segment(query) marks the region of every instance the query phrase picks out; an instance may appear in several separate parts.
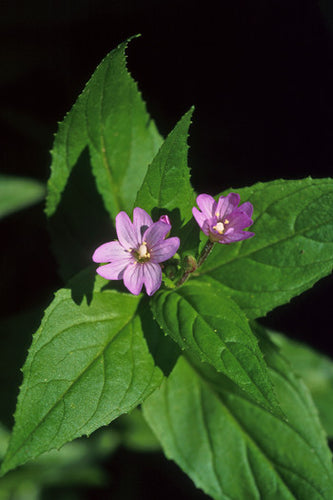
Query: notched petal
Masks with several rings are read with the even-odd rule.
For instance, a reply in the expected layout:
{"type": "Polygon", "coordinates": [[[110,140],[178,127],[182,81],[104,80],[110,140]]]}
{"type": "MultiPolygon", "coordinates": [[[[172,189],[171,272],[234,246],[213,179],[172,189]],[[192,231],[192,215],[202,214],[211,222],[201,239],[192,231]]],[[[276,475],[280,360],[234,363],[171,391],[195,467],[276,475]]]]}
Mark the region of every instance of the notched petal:
{"type": "Polygon", "coordinates": [[[197,205],[198,205],[200,209],[206,217],[206,218],[210,218],[214,215],[216,206],[216,203],[213,197],[207,194],[200,194],[196,199],[197,205]]]}
{"type": "Polygon", "coordinates": [[[139,207],[135,207],[133,211],[133,226],[138,242],[142,242],[143,235],[147,228],[153,224],[153,221],[149,214],[144,210],[139,207]]]}
{"type": "Polygon", "coordinates": [[[226,217],[228,215],[236,208],[240,200],[240,198],[239,194],[235,193],[229,193],[226,197],[222,196],[219,199],[217,203],[215,216],[216,215],[220,218],[226,217]]]}
{"type": "Polygon", "coordinates": [[[149,296],[153,295],[160,287],[162,282],[162,273],[160,265],[152,262],[148,262],[143,265],[144,281],[146,291],[149,296]]]}
{"type": "Polygon", "coordinates": [[[116,261],[109,264],[104,265],[97,268],[96,271],[99,275],[106,279],[111,280],[118,280],[123,279],[123,275],[126,268],[130,263],[127,261],[116,261]]]}
{"type": "Polygon", "coordinates": [[[168,233],[169,233],[171,229],[171,225],[159,221],[154,223],[144,232],[143,239],[147,244],[148,248],[151,250],[158,243],[165,238],[168,233]]]}
{"type": "Polygon", "coordinates": [[[137,247],[139,243],[136,232],[130,219],[128,215],[124,212],[120,212],[116,217],[116,225],[117,235],[120,243],[126,250],[130,250],[137,247]]]}
{"type": "Polygon", "coordinates": [[[196,221],[201,229],[202,229],[203,226],[207,218],[206,216],[195,207],[192,208],[192,213],[196,221]]]}
{"type": "Polygon", "coordinates": [[[123,277],[124,283],[126,287],[132,294],[137,295],[141,292],[143,284],[143,278],[144,280],[143,272],[144,264],[136,263],[138,262],[134,262],[126,267],[123,277]]]}
{"type": "Polygon", "coordinates": [[[122,247],[118,241],[106,242],[108,243],[103,244],[96,249],[92,257],[92,260],[97,263],[103,263],[110,262],[116,260],[123,260],[129,258],[129,253],[122,247]]]}
{"type": "Polygon", "coordinates": [[[180,245],[180,241],[178,237],[172,237],[165,240],[154,246],[151,252],[151,262],[156,263],[164,262],[174,256],[178,249],[180,245]]]}

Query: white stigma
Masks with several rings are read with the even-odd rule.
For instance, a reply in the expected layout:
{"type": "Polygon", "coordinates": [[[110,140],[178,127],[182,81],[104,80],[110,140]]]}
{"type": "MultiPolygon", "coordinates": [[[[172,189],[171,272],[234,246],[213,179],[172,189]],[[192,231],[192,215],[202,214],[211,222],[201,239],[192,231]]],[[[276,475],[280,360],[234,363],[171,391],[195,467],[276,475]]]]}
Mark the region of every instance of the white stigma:
{"type": "Polygon", "coordinates": [[[140,246],[137,252],[137,254],[139,259],[145,259],[150,257],[150,255],[147,248],[147,245],[144,241],[140,246]]]}
{"type": "Polygon", "coordinates": [[[213,229],[217,231],[219,234],[223,234],[224,230],[224,224],[222,222],[218,222],[214,227],[213,225],[213,229]]]}

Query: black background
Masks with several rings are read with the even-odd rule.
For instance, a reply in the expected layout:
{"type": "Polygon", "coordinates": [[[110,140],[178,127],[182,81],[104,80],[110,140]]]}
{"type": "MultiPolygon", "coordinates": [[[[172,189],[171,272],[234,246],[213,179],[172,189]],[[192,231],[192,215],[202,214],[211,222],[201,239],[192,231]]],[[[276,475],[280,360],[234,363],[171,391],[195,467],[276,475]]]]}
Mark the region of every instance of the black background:
{"type": "MultiPolygon", "coordinates": [[[[162,134],[167,134],[190,105],[195,105],[194,121],[191,128],[189,160],[194,187],[199,191],[215,194],[230,186],[235,188],[277,178],[332,177],[333,97],[333,49],[331,8],[329,3],[301,0],[206,1],[195,4],[184,0],[161,2],[149,0],[43,1],[1,3],[0,30],[1,61],[0,92],[1,173],[35,177],[45,182],[48,177],[53,134],[100,60],[121,41],[139,32],[143,35],[132,42],[128,50],[128,65],[162,134]]],[[[53,291],[62,286],[51,251],[42,204],[1,220],[0,311],[5,318],[34,307],[38,310],[50,300],[53,291]]],[[[303,339],[324,352],[333,354],[331,319],[332,278],[326,278],[308,292],[268,315],[264,323],[284,332],[296,339],[303,339]]],[[[32,319],[18,336],[24,349],[17,357],[18,367],[22,362],[38,319],[32,319]]],[[[196,498],[196,493],[177,482],[173,495],[182,492],[183,498],[196,498]]],[[[127,498],[150,498],[147,491],[127,498]]],[[[168,463],[172,475],[178,470],[168,463]]],[[[170,484],[167,474],[163,480],[170,484]]],[[[126,457],[125,464],[133,460],[126,457]]]]}

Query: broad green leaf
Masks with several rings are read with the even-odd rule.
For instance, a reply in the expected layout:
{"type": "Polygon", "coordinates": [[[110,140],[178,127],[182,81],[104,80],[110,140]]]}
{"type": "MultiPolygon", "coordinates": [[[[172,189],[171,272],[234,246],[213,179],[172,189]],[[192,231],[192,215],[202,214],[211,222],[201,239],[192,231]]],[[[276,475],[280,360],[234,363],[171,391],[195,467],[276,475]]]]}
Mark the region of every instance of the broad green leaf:
{"type": "Polygon", "coordinates": [[[187,164],[188,146],[187,141],[189,128],[193,111],[192,107],[181,119],[166,139],[149,167],[141,187],[137,195],[135,206],[139,206],[144,209],[149,213],[153,213],[154,217],[157,218],[162,214],[169,214],[175,233],[187,223],[192,216],[191,210],[194,205],[194,192],[190,182],[190,172],[187,164]]]}
{"type": "Polygon", "coordinates": [[[143,404],[144,416],[161,443],[167,457],[174,460],[192,479],[198,487],[217,500],[241,499],[262,500],[289,500],[294,499],[329,500],[333,499],[333,481],[331,456],[313,404],[306,388],[300,380],[290,372],[290,368],[273,348],[266,346],[264,352],[282,409],[288,419],[281,419],[237,393],[224,377],[203,364],[199,365],[181,357],[169,378],[143,404]]]}
{"type": "MultiPolygon", "coordinates": [[[[21,388],[15,415],[15,424],[9,447],[2,468],[3,473],[51,449],[60,447],[65,443],[81,435],[89,434],[99,427],[108,424],[118,416],[131,410],[139,404],[160,384],[163,377],[163,363],[170,358],[165,338],[153,321],[146,301],[141,302],[138,315],[137,311],[140,298],[113,290],[95,291],[89,306],[83,301],[80,306],[71,299],[72,290],[60,290],[46,312],[40,328],[35,335],[27,360],[23,368],[24,380],[21,388]]],[[[100,286],[104,280],[96,280],[100,286]]]]}
{"type": "Polygon", "coordinates": [[[46,213],[50,217],[56,210],[71,171],[85,148],[89,148],[92,165],[98,188],[108,212],[113,218],[121,210],[131,211],[137,191],[145,175],[147,166],[155,155],[162,141],[153,122],[147,112],[136,84],[126,69],[125,51],[128,42],[124,42],[106,56],[97,68],[73,107],[59,126],[52,152],[51,176],[49,180],[46,213]]]}
{"type": "Polygon", "coordinates": [[[256,184],[251,187],[237,190],[241,197],[241,201],[250,201],[254,207],[254,225],[250,228],[256,233],[254,238],[230,245],[216,245],[213,251],[200,270],[200,274],[222,285],[226,291],[246,313],[250,319],[262,316],[279,305],[289,302],[291,298],[312,287],[314,283],[331,272],[333,265],[333,179],[315,179],[307,178],[302,180],[292,181],[281,180],[256,184]]]}
{"type": "Polygon", "coordinates": [[[284,335],[269,331],[272,340],[279,346],[282,355],[287,358],[295,372],[300,375],[310,391],[315,404],[318,410],[320,419],[329,438],[333,439],[333,361],[324,355],[314,350],[310,347],[306,345],[289,339],[284,335]]]}
{"type": "Polygon", "coordinates": [[[217,370],[225,375],[245,392],[248,397],[271,411],[281,415],[278,403],[275,397],[263,357],[245,316],[235,302],[227,296],[219,287],[203,281],[195,280],[171,291],[161,291],[156,294],[151,303],[153,313],[164,332],[169,335],[184,350],[203,362],[207,362],[217,370]]]}
{"type": "Polygon", "coordinates": [[[10,214],[39,202],[44,198],[45,188],[41,183],[35,180],[28,178],[0,175],[0,219],[10,214]]]}

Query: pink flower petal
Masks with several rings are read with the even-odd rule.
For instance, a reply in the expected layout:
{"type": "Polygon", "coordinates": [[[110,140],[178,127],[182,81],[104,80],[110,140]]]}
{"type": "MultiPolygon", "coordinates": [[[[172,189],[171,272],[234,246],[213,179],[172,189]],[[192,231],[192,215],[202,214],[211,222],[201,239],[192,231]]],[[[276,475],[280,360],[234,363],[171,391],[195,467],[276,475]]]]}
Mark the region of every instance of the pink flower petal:
{"type": "Polygon", "coordinates": [[[145,241],[146,242],[149,249],[150,250],[158,243],[165,238],[165,236],[169,233],[171,229],[170,225],[163,222],[158,221],[158,222],[153,223],[145,232],[143,236],[143,241],[145,241]]]}
{"type": "Polygon", "coordinates": [[[241,205],[240,205],[238,209],[245,213],[247,215],[251,218],[253,213],[253,206],[250,202],[246,202],[241,205]]]}
{"type": "Polygon", "coordinates": [[[117,234],[120,244],[127,250],[131,250],[138,247],[139,243],[136,232],[130,219],[128,215],[124,212],[120,212],[116,217],[116,226],[117,234]]]}
{"type": "Polygon", "coordinates": [[[116,280],[123,279],[123,274],[127,266],[130,265],[131,261],[121,260],[122,261],[117,261],[101,266],[96,269],[97,273],[103,277],[104,278],[110,280],[116,280]]]}
{"type": "Polygon", "coordinates": [[[162,282],[162,273],[160,265],[152,262],[148,262],[143,265],[144,281],[146,291],[149,296],[153,295],[160,287],[162,282]]]}
{"type": "Polygon", "coordinates": [[[128,259],[130,256],[129,252],[122,247],[118,241],[114,241],[103,244],[96,249],[92,257],[92,260],[97,263],[103,263],[118,260],[128,259]]]}
{"type": "Polygon", "coordinates": [[[228,215],[229,214],[236,208],[240,201],[240,197],[239,194],[234,193],[230,193],[225,197],[221,196],[218,201],[217,204],[216,208],[216,212],[218,218],[222,218],[228,215]]]}
{"type": "Polygon", "coordinates": [[[253,223],[252,219],[246,214],[238,209],[236,209],[228,216],[229,222],[227,227],[229,226],[235,229],[236,230],[241,230],[246,228],[252,225],[253,223]]]}
{"type": "Polygon", "coordinates": [[[204,223],[207,218],[206,216],[195,207],[192,208],[192,213],[196,221],[201,229],[202,229],[204,223]]]}
{"type": "Polygon", "coordinates": [[[213,197],[207,194],[200,194],[196,199],[197,205],[198,205],[200,209],[206,217],[206,218],[210,218],[215,215],[215,211],[216,203],[213,197]]]}
{"type": "Polygon", "coordinates": [[[124,283],[126,287],[132,294],[137,295],[141,292],[144,280],[144,265],[146,264],[141,264],[137,262],[133,262],[126,267],[123,277],[124,283]]]}
{"type": "Polygon", "coordinates": [[[246,231],[234,230],[230,230],[223,234],[222,240],[219,241],[219,243],[224,243],[226,244],[241,241],[249,238],[255,235],[255,233],[250,232],[246,231]]]}
{"type": "Polygon", "coordinates": [[[169,259],[174,256],[178,249],[180,244],[180,241],[178,237],[172,237],[162,241],[154,246],[151,250],[151,260],[150,262],[154,263],[158,263],[163,262],[169,259]]]}
{"type": "Polygon", "coordinates": [[[203,226],[202,225],[201,229],[205,235],[209,236],[210,234],[211,229],[212,225],[210,223],[211,219],[205,219],[203,226]]]}
{"type": "Polygon", "coordinates": [[[142,240],[143,235],[147,228],[153,224],[153,221],[148,213],[144,210],[138,207],[136,207],[133,211],[133,225],[138,242],[140,243],[144,240],[142,240]]]}

